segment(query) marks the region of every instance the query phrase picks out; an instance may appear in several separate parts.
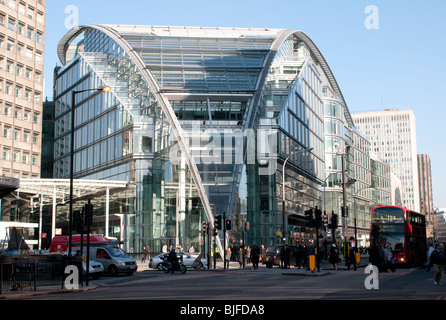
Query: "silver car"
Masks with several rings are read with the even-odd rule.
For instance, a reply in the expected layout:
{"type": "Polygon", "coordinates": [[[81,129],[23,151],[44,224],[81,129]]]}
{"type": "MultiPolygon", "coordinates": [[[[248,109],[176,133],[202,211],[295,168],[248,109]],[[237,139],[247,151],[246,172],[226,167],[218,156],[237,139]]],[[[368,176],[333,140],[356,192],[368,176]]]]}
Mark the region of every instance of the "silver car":
{"type": "MultiPolygon", "coordinates": [[[[176,254],[182,258],[182,260],[183,264],[188,268],[200,269],[204,269],[207,268],[207,260],[202,258],[200,259],[198,254],[188,254],[181,252],[176,254]]],[[[162,270],[161,267],[163,262],[164,261],[160,258],[165,255],[168,255],[168,253],[164,253],[157,255],[158,256],[151,257],[149,264],[149,268],[157,269],[158,270],[162,270]]]]}
{"type": "MultiPolygon", "coordinates": [[[[104,272],[104,268],[102,264],[91,259],[90,258],[89,265],[89,276],[93,277],[94,279],[98,279],[104,272]]],[[[86,276],[86,271],[87,265],[84,261],[82,262],[83,266],[83,275],[86,276]]]]}

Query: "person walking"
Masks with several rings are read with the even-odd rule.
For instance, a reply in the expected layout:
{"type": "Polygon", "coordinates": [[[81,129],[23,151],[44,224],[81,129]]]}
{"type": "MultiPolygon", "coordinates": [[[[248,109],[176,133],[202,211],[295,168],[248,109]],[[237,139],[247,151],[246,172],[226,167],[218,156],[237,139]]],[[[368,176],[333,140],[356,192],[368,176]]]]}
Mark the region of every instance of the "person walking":
{"type": "Polygon", "coordinates": [[[245,264],[244,262],[245,256],[245,249],[242,247],[244,246],[240,246],[239,252],[238,263],[239,261],[239,266],[240,268],[244,268],[245,264]]]}
{"type": "Polygon", "coordinates": [[[435,249],[432,253],[430,257],[430,261],[431,260],[434,267],[434,282],[436,285],[440,285],[441,279],[442,268],[445,263],[445,256],[443,252],[443,247],[441,244],[437,244],[435,249]]]}
{"type": "Polygon", "coordinates": [[[336,245],[337,244],[332,244],[332,245],[329,251],[329,262],[328,269],[330,269],[331,264],[336,271],[338,270],[339,254],[339,250],[336,245]]]}
{"type": "Polygon", "coordinates": [[[348,258],[347,256],[348,264],[348,270],[350,270],[350,265],[353,264],[354,270],[357,270],[356,259],[356,248],[351,246],[348,252],[348,258]]]}
{"type": "Polygon", "coordinates": [[[382,262],[383,264],[381,257],[379,247],[376,242],[374,243],[373,243],[369,251],[369,263],[377,267],[380,273],[381,271],[382,273],[382,262]]]}
{"type": "Polygon", "coordinates": [[[260,256],[260,251],[257,245],[255,244],[254,244],[251,249],[251,260],[254,269],[258,269],[258,267],[260,256]]]}
{"type": "Polygon", "coordinates": [[[390,242],[388,242],[387,241],[386,246],[384,249],[384,269],[386,273],[389,268],[390,268],[392,272],[395,272],[394,261],[394,257],[390,242]]]}
{"type": "Polygon", "coordinates": [[[426,271],[429,272],[430,272],[432,265],[433,265],[431,260],[430,257],[432,253],[435,249],[432,243],[431,244],[430,242],[429,247],[427,254],[427,262],[428,266],[426,271]]]}
{"type": "Polygon", "coordinates": [[[229,264],[231,257],[231,248],[227,248],[226,255],[226,268],[229,269],[229,264]]]}
{"type": "Polygon", "coordinates": [[[141,261],[143,264],[146,260],[147,250],[146,252],[146,247],[143,247],[142,251],[141,252],[141,261]]]}

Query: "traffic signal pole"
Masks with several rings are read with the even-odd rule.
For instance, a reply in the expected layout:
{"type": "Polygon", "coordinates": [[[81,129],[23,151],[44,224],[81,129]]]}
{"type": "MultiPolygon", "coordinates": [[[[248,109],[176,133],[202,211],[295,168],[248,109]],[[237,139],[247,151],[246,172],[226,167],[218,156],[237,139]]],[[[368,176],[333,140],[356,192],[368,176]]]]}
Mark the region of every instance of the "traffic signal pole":
{"type": "Polygon", "coordinates": [[[226,269],[226,214],[224,211],[223,216],[224,225],[223,230],[223,254],[224,270],[226,269]]]}

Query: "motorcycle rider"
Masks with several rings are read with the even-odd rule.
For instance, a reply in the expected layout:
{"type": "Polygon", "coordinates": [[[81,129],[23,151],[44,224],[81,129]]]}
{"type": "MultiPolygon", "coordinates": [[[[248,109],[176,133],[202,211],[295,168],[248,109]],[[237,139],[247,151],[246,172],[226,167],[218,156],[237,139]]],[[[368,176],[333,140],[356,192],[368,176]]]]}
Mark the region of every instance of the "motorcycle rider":
{"type": "Polygon", "coordinates": [[[172,266],[172,273],[175,270],[179,270],[179,267],[178,258],[174,248],[173,246],[168,256],[168,262],[170,262],[172,266]]]}

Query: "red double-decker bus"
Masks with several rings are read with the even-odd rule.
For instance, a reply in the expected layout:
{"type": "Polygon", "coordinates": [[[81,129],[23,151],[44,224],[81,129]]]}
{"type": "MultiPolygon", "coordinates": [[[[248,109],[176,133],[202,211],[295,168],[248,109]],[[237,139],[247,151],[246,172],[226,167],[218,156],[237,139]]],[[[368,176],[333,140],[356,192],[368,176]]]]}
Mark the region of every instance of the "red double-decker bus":
{"type": "Polygon", "coordinates": [[[410,266],[421,265],[425,263],[427,259],[426,221],[424,215],[398,206],[387,205],[375,207],[372,211],[370,240],[371,244],[390,243],[394,254],[394,259],[396,264],[410,266]]]}

